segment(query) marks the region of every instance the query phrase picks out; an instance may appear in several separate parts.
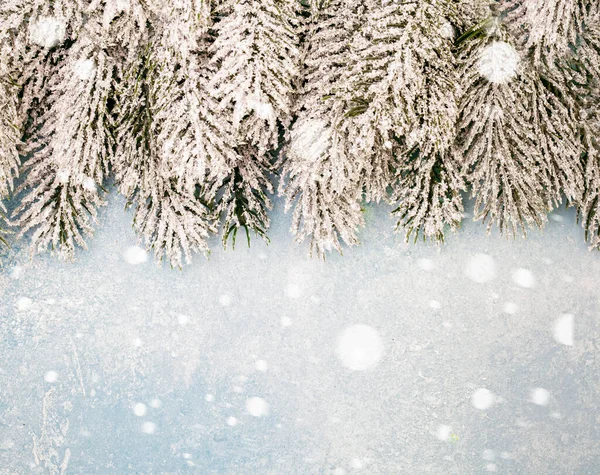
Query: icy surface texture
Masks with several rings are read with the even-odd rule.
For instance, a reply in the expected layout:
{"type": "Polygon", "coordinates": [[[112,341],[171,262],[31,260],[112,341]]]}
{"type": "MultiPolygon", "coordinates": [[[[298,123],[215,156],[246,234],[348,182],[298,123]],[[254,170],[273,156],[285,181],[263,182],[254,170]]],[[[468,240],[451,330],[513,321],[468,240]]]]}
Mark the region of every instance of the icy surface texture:
{"type": "Polygon", "coordinates": [[[422,243],[408,245],[392,233],[393,222],[384,206],[366,207],[362,245],[324,262],[306,257],[307,249],[293,243],[281,201],[275,203],[270,246],[255,238],[250,249],[221,250],[216,240],[209,260],[199,257],[182,271],[159,267],[140,249],[122,198],[113,194],[100,214],[101,224],[88,252],[79,252],[73,265],[43,255],[33,258],[18,244],[0,258],[0,473],[149,474],[167,473],[282,474],[341,474],[598,473],[600,469],[600,312],[600,255],[588,252],[571,211],[554,213],[544,233],[532,232],[527,241],[485,235],[485,227],[465,220],[462,229],[440,248],[422,243]]]}

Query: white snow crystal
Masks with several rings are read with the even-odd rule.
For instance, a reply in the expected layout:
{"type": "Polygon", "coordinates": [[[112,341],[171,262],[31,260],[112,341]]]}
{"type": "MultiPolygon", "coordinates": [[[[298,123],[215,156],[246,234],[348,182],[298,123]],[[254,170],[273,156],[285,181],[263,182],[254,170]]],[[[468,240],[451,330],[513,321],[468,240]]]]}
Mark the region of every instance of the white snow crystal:
{"type": "Polygon", "coordinates": [[[489,461],[493,461],[495,458],[495,453],[493,450],[489,449],[485,449],[482,454],[482,458],[485,460],[489,461]]]}
{"type": "Polygon", "coordinates": [[[55,371],[51,370],[51,371],[46,372],[44,376],[44,380],[49,383],[53,383],[57,381],[58,379],[58,373],[55,371]]]}
{"type": "Polygon", "coordinates": [[[206,394],[204,399],[208,402],[212,402],[214,399],[214,395],[210,394],[206,394]]]}
{"type": "Polygon", "coordinates": [[[150,407],[157,409],[161,407],[162,405],[162,401],[156,397],[149,402],[150,407]]]}
{"type": "Polygon", "coordinates": [[[82,184],[83,188],[88,191],[92,192],[96,190],[96,184],[93,178],[89,177],[85,177],[82,184]]]}
{"type": "Polygon", "coordinates": [[[492,463],[490,463],[486,465],[486,471],[491,472],[495,472],[497,471],[497,467],[496,464],[492,463]]]}
{"type": "Polygon", "coordinates": [[[189,318],[188,316],[183,314],[179,314],[177,317],[178,323],[179,325],[184,326],[189,322],[189,318]]]}
{"type": "Polygon", "coordinates": [[[22,311],[28,310],[32,305],[33,303],[32,299],[31,299],[27,297],[20,297],[16,302],[16,306],[17,310],[22,311]]]}
{"type": "Polygon", "coordinates": [[[286,294],[289,298],[296,299],[300,298],[302,294],[302,291],[298,285],[294,284],[289,284],[286,289],[286,294]]]}
{"type": "Polygon", "coordinates": [[[383,355],[383,343],[377,331],[373,328],[367,325],[361,324],[356,324],[345,329],[338,338],[336,353],[343,365],[355,371],[363,371],[375,367],[383,355]]]}
{"type": "Polygon", "coordinates": [[[517,50],[511,45],[503,41],[494,41],[484,48],[478,61],[477,68],[480,74],[492,83],[507,83],[516,76],[520,59],[517,50]]]}
{"type": "Polygon", "coordinates": [[[496,275],[496,265],[494,259],[488,255],[479,253],[470,258],[466,270],[466,274],[468,278],[478,283],[485,283],[494,279],[496,275]]]}
{"type": "Polygon", "coordinates": [[[145,404],[141,403],[136,403],[133,408],[133,411],[136,416],[141,417],[145,416],[147,413],[147,407],[145,404]]]}
{"type": "Polygon", "coordinates": [[[531,391],[531,402],[538,405],[545,406],[549,403],[550,395],[549,391],[543,388],[536,388],[531,391]]]}
{"type": "Polygon", "coordinates": [[[569,314],[564,314],[557,319],[555,323],[553,331],[554,337],[557,342],[568,346],[572,346],[574,342],[573,319],[573,315],[569,314]]]}
{"type": "Polygon", "coordinates": [[[454,26],[448,21],[446,20],[445,19],[440,28],[440,35],[444,38],[449,39],[453,39],[456,35],[454,26]]]}
{"type": "Polygon", "coordinates": [[[505,313],[512,315],[516,314],[518,310],[518,306],[514,303],[510,302],[506,302],[503,309],[505,313]]]}
{"type": "Polygon", "coordinates": [[[526,269],[520,268],[513,271],[513,281],[518,285],[525,288],[533,288],[535,285],[535,278],[531,271],[526,269]]]}
{"type": "Polygon", "coordinates": [[[138,246],[130,246],[126,251],[124,256],[126,261],[130,264],[135,265],[141,264],[147,261],[148,257],[146,251],[138,246]]]}
{"type": "Polygon", "coordinates": [[[133,345],[137,347],[141,347],[143,343],[141,339],[139,338],[135,338],[133,341],[133,345]]]}
{"type": "Polygon", "coordinates": [[[95,71],[96,67],[95,63],[93,59],[87,58],[89,59],[82,59],[77,61],[73,66],[73,70],[79,79],[84,80],[89,80],[93,75],[95,71]]]}
{"type": "Polygon", "coordinates": [[[359,470],[363,468],[364,466],[364,464],[362,460],[358,458],[353,458],[350,462],[350,466],[354,469],[359,470]]]}
{"type": "Polygon", "coordinates": [[[305,120],[295,125],[291,133],[290,150],[291,154],[309,161],[313,162],[317,160],[326,153],[330,145],[331,132],[326,122],[322,120],[305,120]]]}
{"type": "Polygon", "coordinates": [[[285,316],[281,318],[280,322],[283,327],[288,327],[292,325],[292,319],[289,317],[285,316]]]}
{"type": "Polygon", "coordinates": [[[419,259],[418,259],[417,263],[418,267],[422,269],[422,270],[429,271],[433,270],[434,266],[434,262],[430,259],[423,258],[419,259]]]}
{"type": "Polygon", "coordinates": [[[22,275],[23,271],[23,267],[19,265],[15,265],[12,270],[10,274],[10,277],[13,279],[18,280],[22,275]]]}
{"type": "Polygon", "coordinates": [[[440,302],[435,300],[431,300],[430,302],[429,300],[429,307],[433,309],[441,309],[441,304],[440,302]]]}
{"type": "Polygon", "coordinates": [[[219,297],[219,303],[223,306],[225,307],[231,305],[232,301],[232,298],[230,294],[224,294],[219,297]]]}
{"type": "Polygon", "coordinates": [[[57,172],[56,177],[57,181],[62,184],[67,184],[69,180],[70,174],[69,170],[65,169],[61,169],[57,172]]]}
{"type": "Polygon", "coordinates": [[[34,43],[45,48],[51,48],[63,42],[66,35],[66,23],[61,19],[49,16],[42,16],[30,25],[29,32],[29,38],[34,43]]]}
{"type": "Polygon", "coordinates": [[[232,427],[236,426],[238,423],[238,419],[232,416],[229,416],[226,420],[226,424],[232,427]]]}
{"type": "Polygon", "coordinates": [[[437,433],[437,438],[442,441],[447,441],[450,437],[452,433],[452,429],[451,426],[442,424],[438,426],[437,433]]]}
{"type": "Polygon", "coordinates": [[[155,433],[156,431],[156,426],[153,422],[147,421],[142,424],[141,429],[143,433],[148,434],[150,435],[155,433]]]}
{"type": "Polygon", "coordinates": [[[246,409],[249,414],[254,417],[261,417],[269,415],[269,406],[267,402],[263,399],[259,397],[251,397],[246,402],[246,409]]]}
{"type": "Polygon", "coordinates": [[[478,388],[474,393],[472,397],[472,405],[477,409],[481,410],[485,410],[491,407],[494,403],[495,398],[493,393],[487,389],[483,388],[478,388]]]}
{"type": "Polygon", "coordinates": [[[256,370],[262,372],[266,372],[268,368],[268,363],[264,360],[258,360],[255,362],[255,366],[256,370]]]}

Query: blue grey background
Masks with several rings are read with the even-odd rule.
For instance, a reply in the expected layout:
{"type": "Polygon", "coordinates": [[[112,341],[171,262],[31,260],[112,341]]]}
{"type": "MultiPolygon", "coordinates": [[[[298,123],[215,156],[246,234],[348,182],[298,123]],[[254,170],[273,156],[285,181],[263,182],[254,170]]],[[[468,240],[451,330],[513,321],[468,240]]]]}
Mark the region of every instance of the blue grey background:
{"type": "Polygon", "coordinates": [[[216,238],[208,261],[200,256],[181,271],[157,266],[152,260],[132,265],[125,258],[130,247],[138,244],[123,198],[112,192],[88,251],[78,252],[76,263],[63,263],[47,255],[31,257],[24,241],[2,251],[0,276],[0,473],[148,474],[211,473],[242,474],[463,474],[467,473],[600,474],[600,255],[588,251],[572,210],[554,212],[545,231],[532,231],[527,239],[507,240],[467,217],[461,230],[440,247],[427,243],[407,244],[394,232],[386,205],[367,206],[361,246],[321,261],[307,258],[307,246],[294,244],[282,203],[276,200],[269,246],[253,238],[251,248],[222,249],[216,238]],[[369,325],[379,336],[383,354],[368,370],[353,371],[336,352],[343,331],[354,324],[369,325]],[[556,337],[554,328],[562,315],[571,313],[574,333],[571,346],[556,337]],[[261,397],[269,411],[256,418],[246,408],[247,399],[261,397]],[[494,397],[484,410],[472,397],[483,387],[494,397]],[[516,269],[530,270],[533,281],[514,280],[516,269]],[[548,396],[547,401],[531,400],[535,387],[548,396]]]}

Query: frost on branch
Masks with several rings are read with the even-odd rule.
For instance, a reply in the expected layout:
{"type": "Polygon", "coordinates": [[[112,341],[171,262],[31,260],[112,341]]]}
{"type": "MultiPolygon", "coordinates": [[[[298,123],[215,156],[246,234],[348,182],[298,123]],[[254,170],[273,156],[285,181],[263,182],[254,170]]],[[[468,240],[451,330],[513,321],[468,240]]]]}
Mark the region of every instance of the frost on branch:
{"type": "Polygon", "coordinates": [[[346,111],[347,98],[344,87],[345,74],[352,36],[360,26],[362,10],[344,0],[311,3],[310,14],[305,29],[305,48],[302,59],[304,80],[296,108],[297,119],[291,130],[289,143],[283,151],[284,161],[280,192],[286,196],[286,211],[294,206],[292,230],[298,242],[308,239],[311,253],[323,258],[326,251],[333,249],[341,252],[341,239],[348,245],[357,245],[356,231],[364,222],[360,205],[363,193],[362,160],[349,154],[349,148],[346,111]]]}
{"type": "Polygon", "coordinates": [[[583,159],[585,174],[585,190],[578,208],[578,216],[585,230],[585,236],[591,248],[600,249],[600,78],[600,5],[595,11],[591,11],[586,20],[587,27],[582,36],[577,52],[568,62],[571,75],[569,83],[573,95],[577,100],[583,152],[583,159]]]}
{"type": "Polygon", "coordinates": [[[99,191],[106,173],[113,141],[109,131],[110,120],[107,102],[112,93],[114,62],[102,51],[97,48],[95,35],[88,29],[69,50],[69,55],[49,71],[43,99],[36,112],[35,119],[29,128],[31,135],[24,153],[32,154],[23,165],[26,177],[19,190],[23,192],[22,202],[15,212],[16,221],[21,227],[21,235],[32,229],[32,248],[43,252],[49,245],[61,258],[72,259],[76,245],[86,247],[84,238],[93,232],[92,224],[96,217],[96,208],[103,203],[99,191]],[[92,61],[96,67],[83,77],[74,73],[81,61],[92,61]],[[91,180],[99,186],[91,186],[91,180]]]}
{"type": "Polygon", "coordinates": [[[211,48],[212,62],[217,68],[210,82],[214,95],[220,100],[220,108],[232,114],[234,125],[238,131],[241,140],[257,147],[257,155],[265,155],[269,150],[277,148],[279,141],[279,124],[285,128],[290,124],[293,95],[292,84],[298,74],[298,39],[294,24],[296,13],[293,0],[227,0],[220,6],[225,15],[215,26],[217,37],[211,48]]]}
{"type": "MultiPolygon", "coordinates": [[[[169,49],[158,42],[148,46],[142,57],[127,70],[118,90],[116,113],[117,118],[116,135],[115,170],[121,191],[135,207],[134,218],[135,227],[145,239],[147,246],[154,249],[156,257],[160,261],[165,254],[172,266],[181,266],[183,258],[189,263],[192,252],[208,252],[207,240],[209,233],[215,231],[214,218],[208,206],[201,198],[201,191],[204,179],[203,170],[198,170],[197,184],[192,191],[189,186],[183,186],[177,172],[178,164],[174,163],[171,147],[184,147],[189,146],[179,141],[195,140],[193,127],[195,123],[185,122],[182,130],[174,129],[173,122],[166,119],[163,127],[164,111],[171,107],[170,111],[174,113],[179,106],[186,120],[199,122],[188,107],[187,96],[180,97],[171,104],[171,94],[177,94],[173,67],[174,59],[169,49]]],[[[191,159],[199,158],[197,153],[191,159]]],[[[192,142],[192,148],[198,145],[192,142]]]]}
{"type": "Polygon", "coordinates": [[[536,140],[543,157],[541,169],[544,181],[554,206],[561,202],[563,192],[570,203],[579,201],[584,187],[584,180],[580,159],[581,149],[575,99],[570,93],[567,83],[571,71],[564,59],[572,54],[572,48],[576,50],[584,24],[585,1],[576,0],[563,0],[535,1],[512,1],[507,4],[507,26],[521,45],[525,56],[524,60],[529,60],[533,67],[532,72],[531,108],[536,140]]]}
{"type": "Polygon", "coordinates": [[[534,67],[539,67],[541,63],[552,65],[556,59],[568,53],[569,45],[575,45],[583,28],[586,5],[591,5],[590,0],[504,0],[500,3],[507,16],[506,22],[512,33],[518,40],[523,50],[531,54],[534,67]]]}
{"type": "Polygon", "coordinates": [[[359,144],[359,151],[354,145],[351,153],[358,153],[366,171],[365,185],[368,199],[377,199],[384,196],[388,185],[392,183],[392,199],[398,204],[394,212],[399,218],[398,227],[404,226],[407,238],[412,234],[442,240],[445,226],[455,227],[462,218],[462,204],[459,193],[462,185],[452,152],[456,111],[456,76],[450,38],[444,28],[446,19],[455,13],[452,2],[446,1],[387,3],[382,6],[379,1],[369,5],[361,34],[355,38],[350,83],[353,104],[348,114],[352,116],[351,144],[359,144]]]}
{"type": "Polygon", "coordinates": [[[457,152],[462,158],[463,173],[472,184],[472,192],[476,200],[475,209],[476,219],[482,219],[488,223],[488,229],[496,222],[501,231],[515,235],[520,228],[524,233],[528,224],[543,225],[546,220],[548,201],[539,167],[543,158],[535,140],[535,130],[532,120],[531,104],[528,93],[532,88],[532,74],[526,65],[520,64],[514,78],[509,82],[490,82],[477,67],[489,44],[509,41],[496,19],[491,19],[464,34],[460,41],[460,62],[463,94],[460,105],[459,132],[457,152]]]}
{"type": "Polygon", "coordinates": [[[237,162],[232,163],[231,171],[221,182],[219,209],[225,216],[224,246],[229,236],[235,238],[238,227],[244,227],[248,238],[250,229],[263,238],[269,225],[267,214],[270,204],[267,193],[272,191],[271,179],[269,175],[274,157],[272,153],[279,145],[281,129],[286,130],[291,120],[294,82],[298,75],[298,38],[295,26],[296,18],[296,6],[293,0],[227,0],[220,5],[219,13],[223,15],[214,27],[217,37],[211,48],[211,66],[215,69],[209,83],[213,95],[219,102],[218,113],[232,123],[237,142],[237,162]]]}

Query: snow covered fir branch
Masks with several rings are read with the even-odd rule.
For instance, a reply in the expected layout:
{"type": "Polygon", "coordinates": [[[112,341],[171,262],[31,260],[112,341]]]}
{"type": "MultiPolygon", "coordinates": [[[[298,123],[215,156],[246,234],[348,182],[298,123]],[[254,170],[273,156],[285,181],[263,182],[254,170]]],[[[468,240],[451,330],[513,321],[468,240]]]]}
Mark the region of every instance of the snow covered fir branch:
{"type": "Polygon", "coordinates": [[[134,227],[157,258],[179,268],[196,253],[209,254],[209,237],[220,232],[225,246],[242,231],[249,243],[252,234],[267,239],[272,193],[279,192],[292,212],[292,233],[317,256],[357,244],[364,203],[384,201],[393,204],[396,227],[407,239],[442,241],[448,232],[459,227],[464,216],[463,199],[470,193],[475,201],[475,218],[509,236],[524,235],[530,227],[543,227],[550,211],[563,203],[575,207],[591,248],[600,249],[600,6],[596,0],[180,0],[169,2],[159,0],[4,0],[0,6],[0,158],[0,239],[13,232],[30,240],[35,253],[49,249],[62,258],[72,259],[77,246],[84,247],[92,234],[111,179],[134,209],[134,227]]]}

